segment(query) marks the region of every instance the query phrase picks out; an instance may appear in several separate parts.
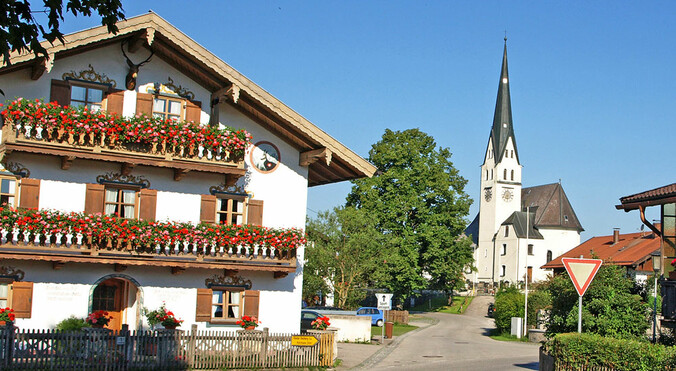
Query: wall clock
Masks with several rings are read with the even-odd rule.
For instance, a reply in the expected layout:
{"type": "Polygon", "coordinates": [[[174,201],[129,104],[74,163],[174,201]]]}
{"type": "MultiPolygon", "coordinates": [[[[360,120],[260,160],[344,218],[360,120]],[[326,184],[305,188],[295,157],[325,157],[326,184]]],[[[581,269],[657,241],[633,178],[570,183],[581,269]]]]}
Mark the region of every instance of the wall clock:
{"type": "Polygon", "coordinates": [[[486,187],[484,196],[486,201],[490,201],[492,198],[492,190],[491,188],[487,188],[486,187]]]}
{"type": "Polygon", "coordinates": [[[265,141],[260,141],[253,146],[250,152],[250,160],[253,167],[258,171],[262,173],[269,173],[275,171],[279,166],[281,159],[279,149],[272,143],[265,141]]]}
{"type": "Polygon", "coordinates": [[[505,189],[502,194],[502,197],[505,202],[510,202],[513,198],[513,194],[511,190],[507,189],[505,189]]]}

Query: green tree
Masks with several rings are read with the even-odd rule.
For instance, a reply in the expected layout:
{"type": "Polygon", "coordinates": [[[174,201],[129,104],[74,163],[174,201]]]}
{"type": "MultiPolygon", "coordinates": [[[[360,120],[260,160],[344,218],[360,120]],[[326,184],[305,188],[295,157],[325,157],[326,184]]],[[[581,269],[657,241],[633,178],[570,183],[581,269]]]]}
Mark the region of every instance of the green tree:
{"type": "Polygon", "coordinates": [[[379,272],[386,255],[381,246],[381,236],[374,227],[372,219],[363,211],[352,207],[336,208],[330,212],[320,212],[317,218],[308,221],[306,230],[309,242],[305,254],[307,263],[304,268],[304,278],[303,291],[306,298],[313,297],[318,290],[326,293],[329,289],[333,288],[335,305],[342,308],[352,308],[357,306],[364,297],[365,293],[364,289],[376,283],[381,275],[379,272]]]}
{"type": "Polygon", "coordinates": [[[386,261],[387,275],[386,286],[402,299],[410,296],[414,291],[430,287],[446,290],[451,290],[463,284],[463,272],[472,266],[473,258],[470,239],[460,237],[467,223],[465,218],[468,214],[472,201],[464,191],[466,181],[452,165],[450,149],[437,146],[433,138],[418,129],[395,131],[387,129],[380,141],[373,145],[368,158],[379,170],[375,177],[354,180],[352,189],[347,199],[347,204],[365,212],[373,222],[375,227],[382,235],[384,248],[391,254],[386,261]],[[431,280],[424,279],[424,273],[431,275],[431,280]]]}
{"type": "Polygon", "coordinates": [[[496,328],[502,333],[510,333],[511,327],[511,317],[519,317],[523,318],[524,314],[525,300],[525,295],[514,285],[502,285],[495,296],[495,308],[494,317],[496,328]]]}
{"type": "MultiPolygon", "coordinates": [[[[650,323],[648,316],[650,312],[647,303],[643,302],[640,296],[631,293],[634,286],[633,281],[626,276],[624,268],[616,265],[603,264],[583,298],[582,331],[618,338],[629,338],[643,336],[650,323]]],[[[547,331],[549,335],[560,333],[577,331],[578,317],[578,295],[567,273],[554,277],[549,284],[549,291],[552,297],[552,307],[547,331]]]]}
{"type": "Polygon", "coordinates": [[[40,43],[40,39],[44,38],[52,44],[57,40],[64,43],[63,34],[60,30],[61,23],[64,19],[63,15],[65,3],[65,10],[76,16],[81,15],[90,16],[95,12],[101,17],[103,25],[107,26],[109,32],[114,33],[118,31],[116,24],[119,20],[124,19],[124,13],[120,0],[70,0],[66,2],[59,0],[43,0],[43,10],[33,10],[32,6],[38,2],[33,0],[33,4],[27,0],[5,0],[0,2],[0,53],[3,59],[3,65],[10,63],[9,57],[11,52],[32,52],[37,56],[48,57],[45,49],[40,43]],[[47,28],[39,23],[32,15],[37,12],[44,12],[47,16],[47,28]]]}

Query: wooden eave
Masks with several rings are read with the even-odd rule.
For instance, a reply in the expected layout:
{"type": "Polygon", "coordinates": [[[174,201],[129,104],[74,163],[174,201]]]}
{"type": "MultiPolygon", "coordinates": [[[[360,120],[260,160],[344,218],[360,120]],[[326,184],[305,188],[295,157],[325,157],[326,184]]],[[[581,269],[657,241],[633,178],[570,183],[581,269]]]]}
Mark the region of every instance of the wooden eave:
{"type": "MultiPolygon", "coordinates": [[[[313,163],[308,166],[308,185],[312,186],[348,180],[373,175],[376,169],[373,165],[346,147],[234,69],[156,14],[149,13],[118,22],[119,33],[115,35],[108,34],[106,27],[100,26],[65,36],[66,44],[42,42],[49,54],[56,60],[96,48],[118,42],[131,36],[146,35],[145,46],[154,50],[157,56],[178,68],[192,79],[212,92],[235,85],[240,89],[240,99],[230,103],[253,120],[269,129],[301,152],[326,148],[332,153],[332,160],[329,165],[313,163]]],[[[37,59],[32,54],[12,55],[13,66],[0,68],[0,74],[12,72],[22,68],[28,68],[35,64],[37,59]]],[[[208,110],[208,104],[202,108],[208,110]]]]}

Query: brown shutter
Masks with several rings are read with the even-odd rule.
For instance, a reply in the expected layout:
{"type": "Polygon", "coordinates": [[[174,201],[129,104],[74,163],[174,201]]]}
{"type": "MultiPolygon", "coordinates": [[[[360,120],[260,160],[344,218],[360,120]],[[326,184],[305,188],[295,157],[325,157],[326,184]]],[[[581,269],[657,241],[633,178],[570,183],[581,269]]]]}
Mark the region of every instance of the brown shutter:
{"type": "Polygon", "coordinates": [[[137,115],[143,113],[149,116],[152,116],[153,100],[153,95],[145,93],[137,93],[136,111],[137,115]]]}
{"type": "Polygon", "coordinates": [[[203,223],[216,223],[216,210],[217,198],[212,195],[202,195],[201,200],[200,221],[203,223]]]}
{"type": "Polygon", "coordinates": [[[71,91],[70,84],[66,81],[62,80],[58,80],[52,79],[51,81],[50,102],[56,101],[59,105],[64,106],[70,105],[71,91]]]}
{"type": "Polygon", "coordinates": [[[188,121],[193,121],[196,123],[200,123],[201,115],[201,102],[197,101],[193,101],[187,100],[186,103],[186,111],[185,120],[188,121]]]}
{"type": "Polygon", "coordinates": [[[106,104],[106,108],[107,112],[112,113],[116,113],[122,116],[123,112],[124,94],[124,90],[111,89],[107,95],[106,99],[107,103],[106,104]]]}
{"type": "Polygon", "coordinates": [[[264,204],[263,200],[254,200],[252,199],[248,201],[247,224],[262,226],[263,224],[263,204],[264,204]]]}
{"type": "Polygon", "coordinates": [[[100,184],[87,184],[86,193],[84,214],[92,214],[99,213],[103,214],[104,210],[104,186],[100,184]]]}
{"type": "Polygon", "coordinates": [[[152,189],[141,189],[140,193],[139,214],[139,219],[149,221],[155,221],[156,217],[157,191],[152,189]]]}
{"type": "Polygon", "coordinates": [[[12,285],[12,293],[11,304],[15,314],[16,318],[30,318],[32,311],[32,300],[33,282],[14,282],[12,285]]]}
{"type": "Polygon", "coordinates": [[[196,315],[196,321],[198,322],[211,321],[212,289],[197,289],[196,315]]]}
{"type": "Polygon", "coordinates": [[[39,209],[39,199],[40,179],[22,178],[20,184],[20,196],[19,207],[26,209],[39,209]]]}
{"type": "Polygon", "coordinates": [[[254,316],[258,317],[259,307],[259,300],[260,292],[255,290],[245,290],[244,293],[244,304],[243,315],[254,316]]]}

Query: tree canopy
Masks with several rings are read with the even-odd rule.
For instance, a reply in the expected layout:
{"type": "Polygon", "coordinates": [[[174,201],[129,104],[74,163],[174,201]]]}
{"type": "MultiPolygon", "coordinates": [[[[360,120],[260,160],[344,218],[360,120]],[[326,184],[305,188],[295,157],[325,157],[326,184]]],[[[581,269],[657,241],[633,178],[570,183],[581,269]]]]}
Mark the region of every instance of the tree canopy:
{"type": "Polygon", "coordinates": [[[43,38],[53,44],[56,40],[63,42],[63,34],[60,30],[61,23],[64,19],[64,3],[66,12],[71,12],[74,16],[82,15],[90,17],[95,11],[101,18],[103,25],[107,26],[109,32],[114,33],[118,31],[116,24],[119,20],[124,19],[124,12],[120,0],[69,0],[65,2],[61,0],[43,0],[43,10],[33,10],[31,2],[24,0],[5,0],[0,2],[0,54],[2,55],[3,65],[10,64],[9,56],[11,52],[27,52],[31,51],[37,56],[48,57],[45,49],[39,42],[43,38]],[[47,16],[47,23],[46,28],[35,19],[33,13],[44,12],[47,16]]]}
{"type": "Polygon", "coordinates": [[[463,271],[471,268],[473,261],[471,242],[468,238],[460,237],[467,223],[465,218],[468,214],[472,201],[464,191],[467,181],[461,176],[450,160],[452,155],[449,149],[437,146],[433,138],[418,129],[395,131],[387,129],[379,142],[375,143],[369,153],[369,159],[378,169],[378,174],[373,177],[354,180],[352,189],[347,198],[347,206],[356,208],[366,214],[382,237],[382,248],[388,252],[388,257],[383,263],[387,273],[386,285],[399,297],[408,297],[416,290],[432,287],[439,289],[450,290],[463,283],[463,271]]]}

